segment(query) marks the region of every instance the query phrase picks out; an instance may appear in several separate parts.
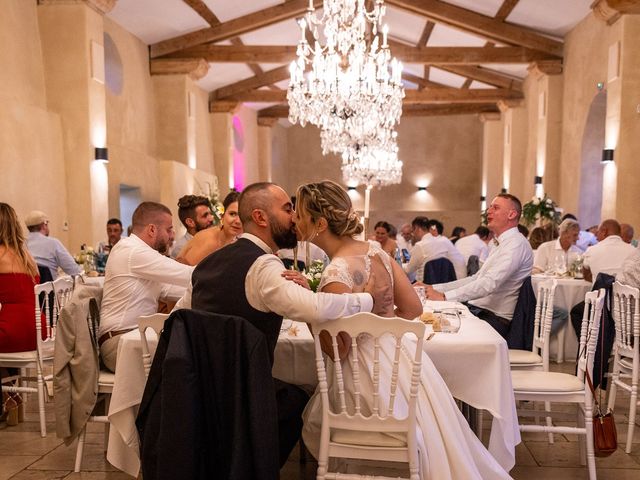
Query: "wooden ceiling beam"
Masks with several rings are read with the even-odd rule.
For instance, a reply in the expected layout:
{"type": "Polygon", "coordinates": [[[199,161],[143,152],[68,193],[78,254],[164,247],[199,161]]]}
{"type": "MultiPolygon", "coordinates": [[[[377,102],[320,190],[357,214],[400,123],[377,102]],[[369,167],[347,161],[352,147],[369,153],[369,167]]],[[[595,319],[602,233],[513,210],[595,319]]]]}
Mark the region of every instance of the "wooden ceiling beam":
{"type": "MultiPolygon", "coordinates": [[[[391,46],[391,54],[403,63],[419,63],[433,65],[472,65],[497,63],[501,64],[510,63],[527,63],[546,60],[557,60],[558,57],[541,52],[521,47],[412,47],[395,42],[391,46]]],[[[277,45],[265,46],[257,45],[223,45],[209,44],[186,49],[168,56],[165,58],[203,58],[212,63],[246,63],[250,62],[273,63],[287,63],[296,59],[296,46],[277,45]]]]}
{"type": "MultiPolygon", "coordinates": [[[[150,46],[150,58],[157,58],[190,47],[210,42],[217,42],[238,36],[248,32],[261,28],[304,14],[309,4],[308,0],[291,0],[217,25],[159,42],[150,46]]],[[[313,0],[315,8],[321,7],[323,0],[313,0]]]]}
{"type": "Polygon", "coordinates": [[[209,71],[210,65],[207,61],[201,58],[178,58],[174,59],[163,59],[151,60],[149,65],[151,75],[168,75],[185,74],[190,76],[194,81],[203,78],[209,71]]]}
{"type": "Polygon", "coordinates": [[[496,13],[493,18],[500,21],[505,21],[507,17],[508,17],[519,2],[519,0],[504,0],[502,4],[496,13]]]}
{"type": "MultiPolygon", "coordinates": [[[[403,106],[403,117],[420,116],[432,116],[453,115],[498,113],[500,112],[495,103],[479,103],[477,104],[436,105],[411,105],[403,106]]],[[[276,105],[258,111],[258,122],[262,118],[287,118],[289,113],[289,109],[287,105],[276,105]]]]}
{"type": "Polygon", "coordinates": [[[544,36],[531,29],[506,23],[500,20],[437,0],[387,0],[387,4],[428,18],[437,23],[441,23],[461,29],[483,37],[490,40],[513,45],[517,45],[545,52],[559,57],[563,55],[563,43],[544,36]]]}
{"type": "MultiPolygon", "coordinates": [[[[506,89],[425,89],[421,90],[405,90],[405,97],[402,105],[427,104],[431,105],[444,104],[489,103],[495,103],[502,100],[519,100],[523,98],[522,93],[506,89]]],[[[287,91],[256,90],[237,93],[232,96],[226,97],[221,100],[225,101],[276,103],[285,102],[287,91]]],[[[212,99],[212,104],[216,103],[216,99],[212,99]]]]}
{"type": "Polygon", "coordinates": [[[511,89],[515,91],[521,92],[523,88],[523,84],[522,80],[485,68],[476,66],[471,66],[449,65],[438,67],[443,70],[497,87],[507,89],[511,89]]]}
{"type": "Polygon", "coordinates": [[[282,67],[279,67],[255,76],[215,90],[210,93],[210,101],[224,99],[246,92],[255,90],[261,87],[270,85],[289,78],[289,69],[287,65],[282,67]]]}
{"type": "Polygon", "coordinates": [[[418,76],[405,71],[401,73],[403,79],[416,85],[420,88],[433,88],[450,89],[454,89],[452,87],[431,81],[419,76],[418,76]]]}

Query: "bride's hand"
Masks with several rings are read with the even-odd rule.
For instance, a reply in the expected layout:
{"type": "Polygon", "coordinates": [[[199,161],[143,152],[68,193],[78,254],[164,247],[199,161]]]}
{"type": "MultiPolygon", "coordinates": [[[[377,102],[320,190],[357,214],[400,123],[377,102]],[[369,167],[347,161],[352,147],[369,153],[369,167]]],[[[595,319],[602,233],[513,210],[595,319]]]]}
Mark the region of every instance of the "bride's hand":
{"type": "Polygon", "coordinates": [[[368,293],[372,296],[374,305],[373,306],[372,313],[384,312],[393,308],[393,292],[383,281],[377,286],[375,282],[375,274],[372,272],[364,289],[364,292],[368,293]]]}
{"type": "Polygon", "coordinates": [[[308,282],[305,276],[301,272],[293,270],[286,270],[280,275],[286,279],[292,281],[305,288],[310,289],[308,282]]]}

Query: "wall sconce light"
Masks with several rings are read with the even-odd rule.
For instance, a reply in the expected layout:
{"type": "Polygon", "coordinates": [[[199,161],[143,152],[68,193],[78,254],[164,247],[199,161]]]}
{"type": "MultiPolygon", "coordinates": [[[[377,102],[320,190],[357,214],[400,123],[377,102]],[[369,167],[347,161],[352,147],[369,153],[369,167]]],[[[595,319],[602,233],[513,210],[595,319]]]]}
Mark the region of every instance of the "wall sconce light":
{"type": "Polygon", "coordinates": [[[347,187],[348,191],[356,191],[357,189],[357,187],[353,186],[349,186],[347,187]]]}
{"type": "Polygon", "coordinates": [[[427,187],[425,186],[419,186],[418,189],[419,192],[425,191],[426,193],[427,187]]]}
{"type": "Polygon", "coordinates": [[[501,193],[505,194],[506,192],[507,194],[507,189],[503,187],[501,190],[501,193]]]}
{"type": "Polygon", "coordinates": [[[614,149],[604,149],[602,154],[602,158],[601,162],[604,163],[614,162],[614,149]]]}
{"type": "Polygon", "coordinates": [[[108,157],[108,149],[105,147],[96,147],[95,150],[94,160],[99,161],[104,163],[108,163],[109,162],[108,157]]]}
{"type": "Polygon", "coordinates": [[[535,176],[534,179],[534,185],[542,185],[542,176],[535,176]]]}
{"type": "Polygon", "coordinates": [[[480,201],[482,202],[486,201],[486,196],[482,195],[480,197],[480,201]]]}

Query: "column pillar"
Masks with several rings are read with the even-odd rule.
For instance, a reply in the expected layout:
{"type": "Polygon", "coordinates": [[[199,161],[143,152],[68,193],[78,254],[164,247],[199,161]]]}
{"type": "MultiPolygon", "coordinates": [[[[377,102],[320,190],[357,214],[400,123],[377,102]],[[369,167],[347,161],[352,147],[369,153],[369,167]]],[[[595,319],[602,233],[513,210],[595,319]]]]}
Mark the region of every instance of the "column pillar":
{"type": "Polygon", "coordinates": [[[259,177],[261,181],[272,181],[272,127],[277,123],[278,119],[270,117],[258,117],[258,153],[259,177]]]}
{"type": "Polygon", "coordinates": [[[479,198],[481,211],[485,210],[495,195],[500,192],[503,184],[503,169],[504,129],[502,117],[500,113],[482,113],[479,117],[483,125],[482,176],[482,180],[480,196],[485,198],[485,201],[479,198]]]}

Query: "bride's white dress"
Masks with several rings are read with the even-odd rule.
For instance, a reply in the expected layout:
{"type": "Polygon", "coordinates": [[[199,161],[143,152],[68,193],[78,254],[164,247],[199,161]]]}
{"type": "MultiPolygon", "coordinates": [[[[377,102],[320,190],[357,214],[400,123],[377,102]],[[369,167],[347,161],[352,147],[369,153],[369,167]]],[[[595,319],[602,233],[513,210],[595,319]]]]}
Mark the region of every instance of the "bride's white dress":
{"type": "MultiPolygon", "coordinates": [[[[421,478],[442,480],[499,479],[511,478],[482,444],[469,427],[452,397],[445,383],[428,356],[425,352],[422,357],[422,369],[417,405],[418,442],[420,455],[420,466],[421,478]]],[[[385,277],[378,273],[380,263],[373,260],[378,256],[388,273],[389,288],[393,291],[391,257],[378,247],[371,245],[367,255],[334,258],[324,272],[319,288],[335,281],[344,284],[353,291],[362,291],[373,267],[377,279],[385,277]]],[[[370,406],[367,402],[373,399],[373,344],[364,334],[358,338],[358,350],[360,374],[361,407],[363,415],[370,415],[370,406]]],[[[317,389],[304,411],[303,438],[308,449],[317,459],[319,448],[320,428],[322,413],[321,398],[317,389]]],[[[404,395],[396,400],[396,411],[399,417],[406,415],[406,400],[410,384],[409,374],[399,378],[399,386],[404,395]]],[[[395,339],[382,337],[380,355],[393,359],[395,339]]],[[[381,392],[389,390],[390,371],[380,371],[381,392]]],[[[338,404],[337,392],[332,383],[333,375],[328,370],[329,397],[338,404]]],[[[355,401],[349,385],[345,384],[347,407],[353,409],[355,401]]],[[[409,352],[415,352],[415,338],[406,334],[404,344],[409,352]]],[[[351,354],[341,363],[344,372],[351,371],[353,363],[351,354]]],[[[394,316],[391,312],[384,312],[381,316],[394,316]]],[[[410,357],[402,357],[408,362],[410,357]]],[[[332,362],[328,362],[330,371],[332,362]]]]}

